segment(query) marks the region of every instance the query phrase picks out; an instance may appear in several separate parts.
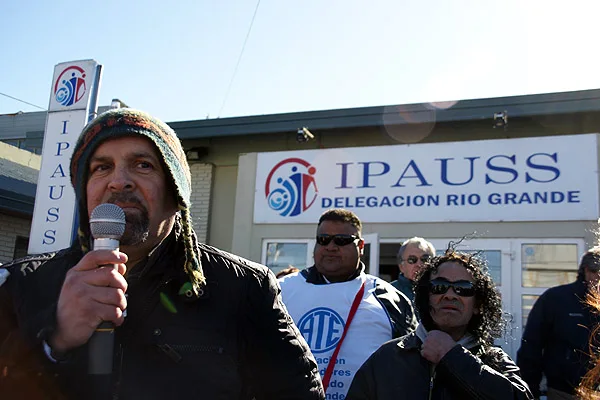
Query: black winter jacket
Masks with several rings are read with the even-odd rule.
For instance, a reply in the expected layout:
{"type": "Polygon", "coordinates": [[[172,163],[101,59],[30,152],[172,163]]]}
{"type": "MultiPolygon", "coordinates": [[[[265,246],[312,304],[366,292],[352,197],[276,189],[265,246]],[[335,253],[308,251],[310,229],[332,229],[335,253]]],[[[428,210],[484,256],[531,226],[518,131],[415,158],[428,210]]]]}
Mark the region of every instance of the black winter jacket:
{"type": "Polygon", "coordinates": [[[438,400],[464,400],[471,399],[490,400],[531,399],[532,395],[519,375],[519,369],[501,348],[477,346],[470,351],[459,345],[451,349],[434,369],[430,363],[420,355],[420,347],[422,343],[414,332],[403,337],[386,343],[367,360],[356,374],[348,392],[347,400],[394,400],[398,399],[415,400],[433,399],[438,400]]]}
{"type": "Polygon", "coordinates": [[[546,377],[548,386],[564,392],[573,394],[581,379],[589,368],[589,336],[592,329],[599,323],[599,319],[590,308],[584,304],[586,293],[586,284],[582,279],[576,282],[551,288],[542,294],[534,304],[528,318],[526,326],[522,337],[521,346],[517,353],[517,363],[522,371],[522,375],[536,397],[540,396],[540,383],[543,373],[546,377]]]}
{"type": "MultiPolygon", "coordinates": [[[[187,280],[182,268],[181,243],[171,235],[148,259],[145,266],[138,265],[127,277],[128,313],[124,324],[116,329],[113,373],[108,392],[112,398],[125,399],[274,399],[324,399],[324,394],[314,358],[281,302],[280,290],[273,274],[265,267],[206,245],[199,245],[201,262],[207,282],[199,299],[190,300],[178,292],[187,280]]],[[[12,293],[16,312],[25,341],[37,355],[42,354],[42,341],[50,336],[55,323],[56,303],[66,273],[83,255],[75,248],[60,252],[48,260],[32,258],[12,267],[15,271],[6,284],[12,293]]],[[[52,363],[43,355],[47,376],[60,395],[75,399],[91,398],[89,377],[87,373],[87,345],[68,354],[67,361],[52,363]]],[[[0,398],[7,399],[2,393],[0,385],[0,398]]]]}

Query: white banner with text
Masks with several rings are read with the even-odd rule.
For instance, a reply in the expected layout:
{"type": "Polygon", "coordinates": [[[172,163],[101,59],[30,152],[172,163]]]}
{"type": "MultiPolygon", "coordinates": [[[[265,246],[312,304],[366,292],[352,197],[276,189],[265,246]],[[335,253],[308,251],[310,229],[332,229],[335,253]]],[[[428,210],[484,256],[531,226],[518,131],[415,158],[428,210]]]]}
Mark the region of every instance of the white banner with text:
{"type": "Polygon", "coordinates": [[[330,208],[345,208],[353,211],[365,222],[377,223],[467,221],[540,221],[595,220],[599,217],[598,180],[598,138],[596,134],[419,144],[259,153],[257,159],[254,223],[316,223],[321,213],[330,208]]]}

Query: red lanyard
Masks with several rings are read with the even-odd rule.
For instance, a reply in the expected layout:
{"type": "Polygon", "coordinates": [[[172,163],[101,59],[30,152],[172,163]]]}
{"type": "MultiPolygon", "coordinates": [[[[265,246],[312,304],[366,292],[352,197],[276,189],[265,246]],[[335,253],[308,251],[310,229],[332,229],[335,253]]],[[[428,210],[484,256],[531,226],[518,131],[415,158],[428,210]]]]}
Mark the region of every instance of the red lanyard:
{"type": "Polygon", "coordinates": [[[338,343],[332,356],[331,357],[322,381],[325,392],[327,391],[329,384],[338,355],[345,337],[356,312],[361,301],[364,293],[365,281],[363,281],[361,286],[355,297],[348,315],[346,323],[341,337],[338,343]]]}

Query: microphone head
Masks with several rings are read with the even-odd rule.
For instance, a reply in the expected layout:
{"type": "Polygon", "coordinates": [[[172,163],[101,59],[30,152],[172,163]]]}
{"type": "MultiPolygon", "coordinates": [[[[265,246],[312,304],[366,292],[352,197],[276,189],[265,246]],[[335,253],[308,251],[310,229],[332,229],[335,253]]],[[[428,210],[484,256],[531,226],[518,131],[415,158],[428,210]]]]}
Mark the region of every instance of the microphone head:
{"type": "Polygon", "coordinates": [[[118,240],[124,235],[126,221],[124,211],[117,205],[109,203],[104,203],[97,206],[92,212],[90,218],[90,228],[92,236],[95,239],[108,238],[118,240]]]}

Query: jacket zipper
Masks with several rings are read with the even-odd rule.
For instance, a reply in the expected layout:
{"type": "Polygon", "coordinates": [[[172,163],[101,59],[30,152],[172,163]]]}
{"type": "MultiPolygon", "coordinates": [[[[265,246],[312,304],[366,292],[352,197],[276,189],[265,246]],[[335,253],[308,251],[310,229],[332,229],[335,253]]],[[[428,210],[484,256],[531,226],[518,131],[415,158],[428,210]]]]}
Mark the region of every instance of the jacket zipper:
{"type": "Polygon", "coordinates": [[[176,363],[180,362],[183,357],[181,355],[179,351],[187,352],[212,353],[223,354],[224,349],[220,346],[212,345],[177,345],[161,344],[157,344],[158,348],[173,361],[176,363]]]}
{"type": "Polygon", "coordinates": [[[433,389],[434,385],[434,380],[436,375],[435,364],[432,364],[430,368],[430,375],[429,394],[428,399],[431,400],[432,400],[433,389]]]}
{"type": "Polygon", "coordinates": [[[118,344],[117,358],[118,360],[118,367],[117,378],[113,384],[113,387],[112,400],[118,400],[119,398],[119,392],[122,376],[123,351],[123,348],[121,344],[118,344]]]}
{"type": "MultiPolygon", "coordinates": [[[[117,359],[118,357],[118,371],[116,375],[117,377],[112,386],[113,386],[112,400],[119,400],[119,394],[122,377],[123,362],[124,354],[124,350],[123,346],[120,342],[118,345],[117,359]]],[[[169,279],[165,281],[160,281],[152,290],[150,294],[147,298],[149,300],[157,293],[160,288],[169,283],[172,279],[169,279]]],[[[152,306],[156,304],[151,301],[146,301],[145,306],[139,316],[145,316],[149,311],[152,306]]],[[[129,339],[133,333],[127,334],[127,339],[129,339]]],[[[143,319],[139,317],[139,322],[143,321],[143,319]]],[[[137,327],[132,327],[133,330],[137,327]]]]}

